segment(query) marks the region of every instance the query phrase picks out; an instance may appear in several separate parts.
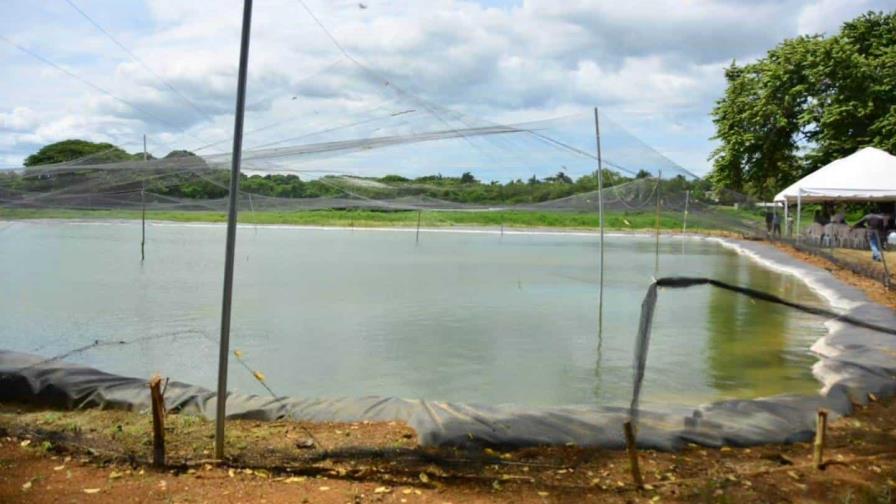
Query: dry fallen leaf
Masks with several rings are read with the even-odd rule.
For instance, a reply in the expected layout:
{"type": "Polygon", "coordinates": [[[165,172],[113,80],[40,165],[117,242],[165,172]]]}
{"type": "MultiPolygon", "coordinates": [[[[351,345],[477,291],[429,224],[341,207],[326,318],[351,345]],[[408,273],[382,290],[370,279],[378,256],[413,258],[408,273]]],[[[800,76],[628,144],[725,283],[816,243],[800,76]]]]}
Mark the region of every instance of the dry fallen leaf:
{"type": "Polygon", "coordinates": [[[544,491],[540,491],[536,493],[541,497],[547,497],[550,495],[549,492],[544,491]]]}
{"type": "Polygon", "coordinates": [[[29,444],[30,446],[31,441],[30,439],[23,440],[20,444],[21,447],[27,447],[29,444]]]}
{"type": "Polygon", "coordinates": [[[375,494],[391,493],[391,488],[386,486],[380,486],[382,487],[377,487],[374,491],[375,494]]]}
{"type": "Polygon", "coordinates": [[[65,465],[58,465],[60,466],[56,466],[52,469],[55,471],[60,471],[64,469],[65,469],[65,465]]]}
{"type": "Polygon", "coordinates": [[[419,475],[419,480],[424,483],[428,483],[430,482],[430,478],[429,477],[425,472],[421,472],[419,475]]]}
{"type": "Polygon", "coordinates": [[[330,490],[330,487],[326,486],[322,486],[318,488],[320,489],[318,490],[322,491],[326,491],[330,490]]]}
{"type": "Polygon", "coordinates": [[[99,488],[86,488],[82,491],[86,494],[95,494],[100,492],[102,490],[99,488]]]}
{"type": "Polygon", "coordinates": [[[32,487],[32,481],[28,481],[21,486],[23,492],[24,491],[29,491],[32,487]]]}

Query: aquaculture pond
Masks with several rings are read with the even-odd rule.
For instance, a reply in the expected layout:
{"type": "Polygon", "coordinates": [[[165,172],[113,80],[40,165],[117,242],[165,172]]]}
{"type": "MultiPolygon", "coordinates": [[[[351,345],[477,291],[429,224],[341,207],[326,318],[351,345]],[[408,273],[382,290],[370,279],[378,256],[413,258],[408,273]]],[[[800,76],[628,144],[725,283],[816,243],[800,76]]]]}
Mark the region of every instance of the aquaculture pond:
{"type": "MultiPolygon", "coordinates": [[[[231,359],[230,389],[245,393],[268,394],[245,367],[262,372],[275,394],[308,397],[383,395],[483,403],[514,403],[530,405],[625,404],[631,393],[633,350],[641,302],[655,269],[655,239],[651,236],[607,235],[603,332],[598,335],[598,239],[595,233],[506,233],[452,230],[416,231],[240,226],[238,236],[231,348],[240,352],[246,367],[231,359]]],[[[213,387],[216,377],[225,229],[217,224],[148,223],[145,261],[140,262],[140,222],[0,221],[0,348],[53,356],[100,341],[101,345],[65,357],[113,373],[147,377],[156,372],[177,380],[213,387]]],[[[644,388],[644,402],[695,403],[718,399],[817,390],[809,347],[825,330],[823,320],[709,287],[660,292],[644,388]]],[[[797,277],[774,272],[712,240],[664,236],[660,241],[659,274],[706,276],[759,289],[801,302],[823,304],[797,277]]]]}

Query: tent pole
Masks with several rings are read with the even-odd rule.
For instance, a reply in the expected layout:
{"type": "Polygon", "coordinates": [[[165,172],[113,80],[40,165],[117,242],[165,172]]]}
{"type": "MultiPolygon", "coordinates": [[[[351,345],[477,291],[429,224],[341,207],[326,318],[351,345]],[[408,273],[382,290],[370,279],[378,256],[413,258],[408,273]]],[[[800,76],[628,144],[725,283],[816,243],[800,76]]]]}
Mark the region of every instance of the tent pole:
{"type": "Polygon", "coordinates": [[[599,300],[598,313],[599,341],[602,337],[603,292],[604,288],[604,226],[603,203],[603,197],[602,193],[603,189],[602,176],[602,159],[599,120],[598,107],[594,108],[598,168],[597,170],[598,192],[598,206],[600,235],[599,270],[599,300]]]}
{"type": "Polygon", "coordinates": [[[224,458],[224,427],[226,407],[227,383],[233,278],[237,213],[237,197],[239,190],[240,171],[247,78],[247,73],[252,7],[252,0],[244,0],[237,94],[233,141],[232,164],[230,176],[228,214],[221,324],[216,409],[215,457],[220,460],[224,458]]]}
{"type": "Polygon", "coordinates": [[[797,204],[796,227],[796,241],[798,244],[800,240],[801,218],[801,189],[798,189],[797,198],[797,204]]]}

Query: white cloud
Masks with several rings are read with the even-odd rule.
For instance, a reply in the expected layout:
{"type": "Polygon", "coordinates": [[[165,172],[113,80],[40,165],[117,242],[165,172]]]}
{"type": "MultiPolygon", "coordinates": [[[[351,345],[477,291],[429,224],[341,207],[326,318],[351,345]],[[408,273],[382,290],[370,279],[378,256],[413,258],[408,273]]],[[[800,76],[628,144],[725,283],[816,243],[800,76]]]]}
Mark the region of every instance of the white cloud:
{"type": "MultiPolygon", "coordinates": [[[[494,9],[469,1],[434,0],[429,2],[372,0],[361,10],[356,1],[305,0],[348,50],[373,71],[368,73],[343,57],[296,0],[269,0],[256,4],[253,18],[247,130],[280,123],[249,135],[247,146],[259,145],[366,118],[383,110],[419,109],[417,115],[394,120],[393,130],[439,125],[446,115],[418,120],[427,107],[404,91],[470,116],[517,121],[579,111],[598,105],[627,128],[698,172],[706,170],[712,130],[707,113],[724,88],[722,69],[733,59],[744,61],[758,56],[784,38],[806,32],[831,31],[851,16],[892,2],[827,0],[811,3],[800,0],[741,2],[726,0],[652,0],[625,2],[526,0],[520,5],[494,9]]],[[[0,82],[0,157],[22,160],[43,143],[75,137],[117,142],[135,150],[143,133],[148,133],[153,149],[189,148],[224,140],[216,149],[225,150],[232,126],[241,2],[213,0],[151,0],[127,7],[113,0],[78,0],[78,4],[193,104],[187,102],[65,6],[13,0],[0,32],[106,89],[139,110],[100,93],[2,44],[0,56],[7,78],[0,82]]],[[[344,130],[359,134],[382,130],[374,120],[367,127],[344,130]]]]}

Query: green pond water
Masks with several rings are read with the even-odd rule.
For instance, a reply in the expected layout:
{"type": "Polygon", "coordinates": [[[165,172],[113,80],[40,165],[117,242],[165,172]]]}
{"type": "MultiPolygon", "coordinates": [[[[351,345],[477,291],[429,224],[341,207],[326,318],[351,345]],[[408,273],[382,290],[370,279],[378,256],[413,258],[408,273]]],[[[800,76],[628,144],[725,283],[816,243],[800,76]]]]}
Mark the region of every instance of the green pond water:
{"type": "MultiPolygon", "coordinates": [[[[654,237],[607,236],[603,341],[597,348],[598,240],[594,234],[511,234],[422,231],[418,245],[413,231],[240,227],[238,237],[231,348],[241,350],[247,365],[264,373],[276,394],[309,397],[383,395],[456,401],[537,405],[626,403],[630,398],[634,341],[642,298],[654,272],[654,237]]],[[[174,379],[214,388],[216,374],[225,228],[221,225],[149,224],[145,263],[139,257],[140,223],[0,222],[0,348],[52,356],[96,341],[141,339],[137,343],[99,347],[67,358],[115,373],[144,377],[159,372],[174,379]]],[[[814,360],[807,348],[825,332],[823,320],[709,287],[660,292],[644,387],[645,403],[671,402],[689,404],[718,399],[816,391],[819,386],[809,371],[814,360]]],[[[800,302],[823,303],[797,277],[776,273],[708,239],[663,237],[660,246],[660,275],[708,276],[771,292],[800,302]]],[[[229,382],[233,391],[267,394],[246,369],[232,359],[229,382]]]]}

